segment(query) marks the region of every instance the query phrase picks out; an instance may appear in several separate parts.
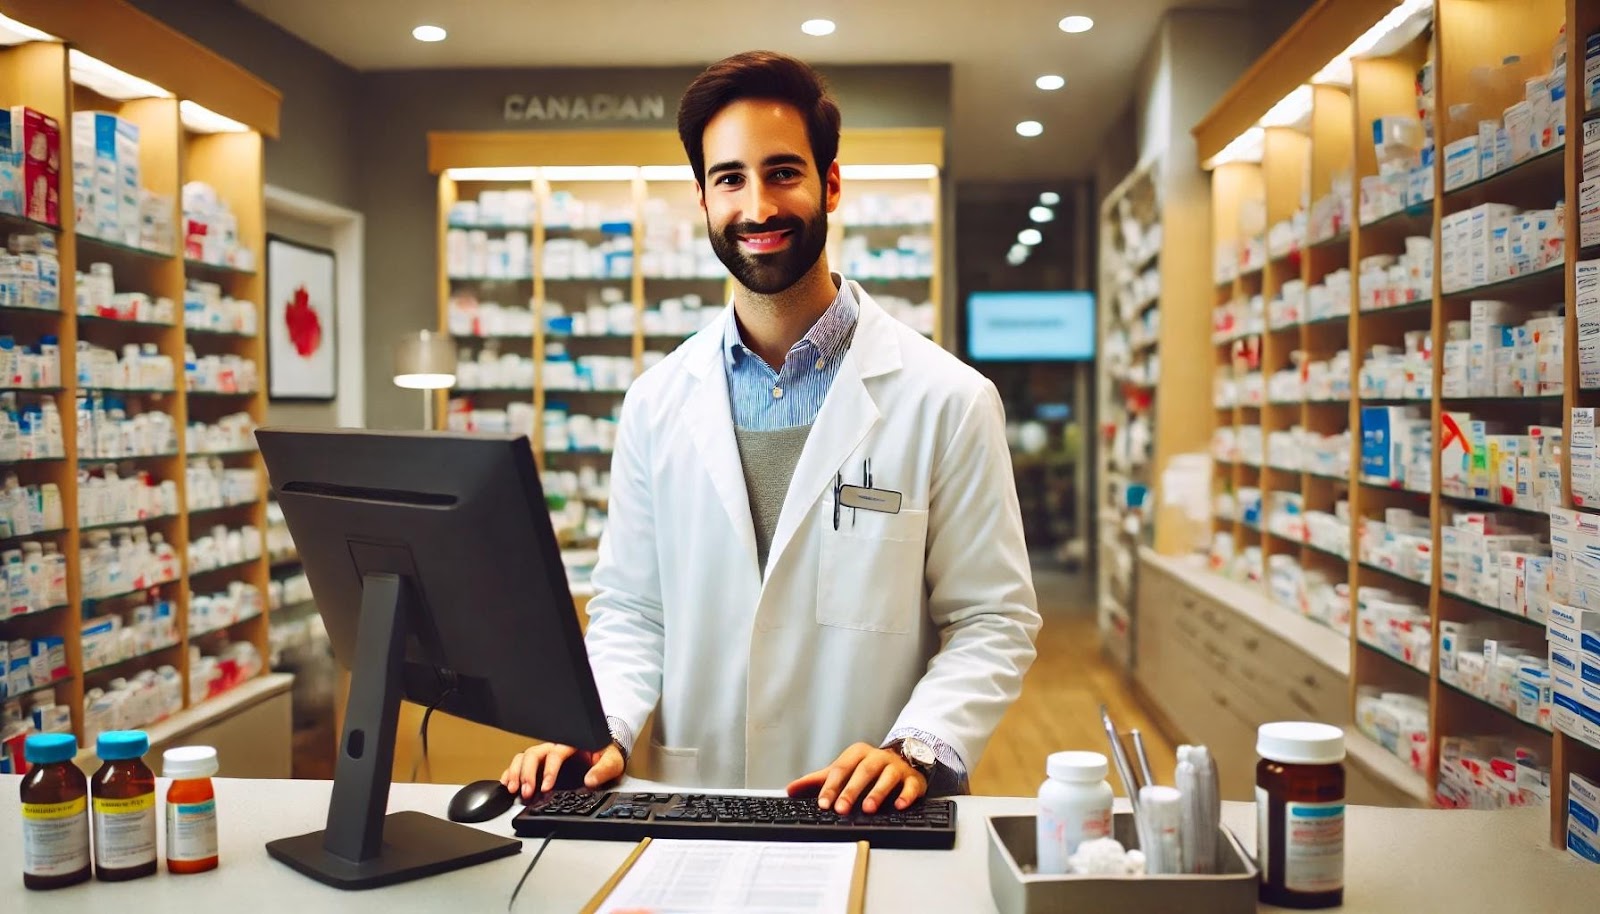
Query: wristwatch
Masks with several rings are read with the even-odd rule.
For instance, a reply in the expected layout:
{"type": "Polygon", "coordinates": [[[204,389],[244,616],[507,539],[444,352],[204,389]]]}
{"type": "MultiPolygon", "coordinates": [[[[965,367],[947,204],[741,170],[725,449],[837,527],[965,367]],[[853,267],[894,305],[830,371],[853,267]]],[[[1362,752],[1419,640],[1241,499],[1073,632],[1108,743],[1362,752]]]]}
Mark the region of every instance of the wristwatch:
{"type": "Polygon", "coordinates": [[[937,763],[937,759],[933,748],[925,742],[914,737],[905,737],[892,742],[886,747],[898,753],[916,770],[926,778],[930,775],[937,763]]]}

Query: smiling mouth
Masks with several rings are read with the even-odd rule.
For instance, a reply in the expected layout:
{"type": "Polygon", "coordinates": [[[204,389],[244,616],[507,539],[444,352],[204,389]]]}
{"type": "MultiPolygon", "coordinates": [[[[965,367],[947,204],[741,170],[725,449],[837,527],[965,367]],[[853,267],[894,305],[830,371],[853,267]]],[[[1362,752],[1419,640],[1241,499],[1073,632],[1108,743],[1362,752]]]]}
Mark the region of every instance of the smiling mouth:
{"type": "Polygon", "coordinates": [[[762,253],[776,251],[785,245],[789,240],[792,234],[791,230],[776,231],[739,235],[739,241],[742,246],[753,253],[762,253]]]}

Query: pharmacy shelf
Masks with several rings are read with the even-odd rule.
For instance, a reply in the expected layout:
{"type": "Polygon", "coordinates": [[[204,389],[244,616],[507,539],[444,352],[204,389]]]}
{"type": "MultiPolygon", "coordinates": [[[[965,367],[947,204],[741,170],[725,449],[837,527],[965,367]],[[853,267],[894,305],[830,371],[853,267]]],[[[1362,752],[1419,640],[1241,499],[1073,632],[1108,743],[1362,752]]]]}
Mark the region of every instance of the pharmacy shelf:
{"type": "Polygon", "coordinates": [[[1494,605],[1483,602],[1471,597],[1441,588],[1440,593],[1441,597],[1459,602],[1466,605],[1542,630],[1546,629],[1546,623],[1518,614],[1510,612],[1494,605]]]}
{"type": "Polygon", "coordinates": [[[183,644],[181,640],[166,644],[122,658],[118,660],[87,669],[84,673],[86,677],[95,675],[135,663],[178,648],[183,644]]]}
{"type": "Polygon", "coordinates": [[[30,233],[41,231],[55,234],[59,234],[62,230],[61,226],[33,219],[17,213],[6,213],[0,212],[0,227],[6,231],[17,230],[30,233]]]}
{"type": "MultiPolygon", "coordinates": [[[[1358,427],[1360,405],[1404,405],[1425,416],[1458,411],[1509,425],[1564,425],[1571,406],[1600,406],[1600,400],[1577,387],[1578,327],[1572,296],[1572,263],[1600,256],[1600,246],[1581,253],[1576,243],[1581,159],[1583,76],[1570,66],[1566,69],[1565,144],[1460,187],[1444,189],[1438,164],[1433,200],[1362,222],[1362,185],[1382,170],[1366,126],[1381,118],[1428,116],[1439,151],[1477,132],[1450,115],[1472,106],[1492,120],[1523,93],[1487,94],[1481,76],[1518,56],[1534,77],[1551,68],[1552,55],[1578,60],[1589,37],[1600,31],[1600,6],[1573,0],[1521,0],[1517,4],[1425,3],[1419,14],[1432,14],[1431,28],[1397,30],[1379,42],[1383,50],[1350,60],[1351,80],[1340,88],[1304,82],[1334,48],[1373,29],[1395,4],[1324,0],[1314,5],[1192,129],[1197,164],[1210,175],[1213,252],[1169,281],[1204,289],[1217,301],[1238,301],[1241,285],[1215,292],[1213,263],[1236,259],[1241,242],[1304,212],[1303,201],[1316,201],[1309,222],[1339,225],[1322,206],[1343,194],[1338,220],[1358,222],[1336,236],[1307,244],[1303,256],[1267,270],[1258,293],[1271,302],[1292,278],[1311,288],[1347,268],[1353,317],[1328,315],[1321,326],[1306,320],[1302,334],[1267,333],[1253,353],[1268,373],[1293,365],[1294,352],[1323,360],[1342,350],[1352,354],[1352,376],[1374,343],[1398,344],[1399,329],[1435,331],[1468,317],[1469,301],[1509,301],[1517,311],[1564,310],[1565,392],[1528,397],[1448,397],[1437,376],[1431,398],[1410,401],[1366,399],[1328,409],[1212,412],[1214,422],[1261,425],[1263,435],[1298,425],[1324,435],[1358,427]],[[1542,211],[1566,200],[1562,262],[1473,287],[1446,290],[1444,265],[1462,251],[1447,251],[1438,229],[1444,219],[1489,202],[1542,211]],[[1410,236],[1427,236],[1432,243],[1432,288],[1415,289],[1422,301],[1363,311],[1362,302],[1381,296],[1356,264],[1373,255],[1398,255],[1410,236]],[[1271,109],[1275,99],[1309,95],[1309,117],[1292,128],[1262,128],[1257,152],[1243,158],[1220,154],[1271,109]],[[1420,99],[1416,73],[1434,73],[1432,99],[1420,99]]],[[[1353,434],[1350,465],[1358,479],[1347,492],[1302,472],[1302,497],[1318,511],[1343,510],[1352,518],[1376,518],[1391,504],[1425,515],[1424,498],[1451,511],[1515,512],[1524,528],[1541,532],[1549,513],[1447,494],[1437,465],[1428,490],[1415,499],[1378,494],[1401,490],[1359,482],[1360,435],[1353,434]]],[[[1428,607],[1435,629],[1444,619],[1511,627],[1542,640],[1538,622],[1443,590],[1437,572],[1418,582],[1356,557],[1351,582],[1387,586],[1428,607]]],[[[1418,797],[1431,802],[1443,736],[1499,732],[1497,716],[1516,717],[1482,701],[1433,698],[1455,689],[1432,689],[1437,673],[1422,670],[1431,700],[1427,774],[1408,773],[1418,797]]],[[[1574,771],[1600,777],[1600,754],[1577,750],[1570,736],[1524,725],[1523,742],[1551,764],[1551,843],[1564,848],[1566,777],[1574,771]]],[[[1166,365],[1195,361],[1211,369],[1227,364],[1227,352],[1206,346],[1210,336],[1162,351],[1166,365]]],[[[1254,483],[1254,476],[1219,464],[1213,482],[1219,492],[1254,483]]],[[[1432,525],[1431,549],[1437,561],[1443,538],[1441,519],[1432,525]]],[[[1571,507],[1569,479],[1564,490],[1554,506],[1571,507]]],[[[1218,561],[1237,561],[1238,547],[1218,561]]]]}
{"type": "Polygon", "coordinates": [[[1429,671],[1414,665],[1402,657],[1366,640],[1357,637],[1357,643],[1362,647],[1375,654],[1383,657],[1423,677],[1429,677],[1429,671]]]}
{"type": "Polygon", "coordinates": [[[5,465],[12,466],[20,466],[37,465],[61,463],[66,461],[66,457],[38,457],[7,461],[5,465]]]}
{"type": "Polygon", "coordinates": [[[1308,541],[1302,544],[1308,549],[1314,552],[1320,553],[1343,562],[1349,562],[1349,556],[1341,553],[1337,551],[1320,546],[1308,541]]]}
{"type": "Polygon", "coordinates": [[[106,603],[131,597],[144,595],[152,591],[178,583],[183,580],[182,576],[150,584],[146,586],[124,590],[106,595],[94,596],[85,595],[81,601],[86,607],[91,604],[106,603]]]}
{"type": "Polygon", "coordinates": [[[5,544],[37,538],[58,536],[70,532],[70,528],[63,527],[24,533],[17,533],[0,538],[0,544],[5,544]]]}
{"type": "Polygon", "coordinates": [[[489,232],[507,232],[518,231],[531,232],[535,227],[533,223],[521,224],[479,224],[452,222],[446,222],[446,230],[479,230],[489,232]]]}
{"type": "MultiPolygon", "coordinates": [[[[1485,177],[1446,191],[1445,198],[1448,204],[1467,208],[1487,202],[1505,202],[1523,197],[1530,192],[1544,192],[1548,195],[1552,189],[1562,187],[1565,149],[1563,145],[1538,154],[1485,177]]],[[[1581,138],[1581,131],[1576,135],[1581,138]]]]}
{"type": "Polygon", "coordinates": [[[1440,678],[1439,683],[1443,689],[1490,708],[1497,712],[1503,717],[1527,727],[1548,734],[1553,732],[1553,728],[1537,723],[1524,720],[1515,713],[1474,693],[1469,692],[1450,682],[1440,678]]]}
{"type": "Polygon", "coordinates": [[[209,635],[228,630],[261,617],[261,613],[257,612],[246,615],[231,622],[204,628],[190,628],[189,637],[191,641],[209,635]]]}
{"type": "Polygon", "coordinates": [[[0,625],[23,618],[36,617],[59,610],[68,608],[72,605],[69,603],[65,604],[60,604],[36,610],[20,613],[11,614],[0,618],[0,625]]]}
{"type": "Polygon", "coordinates": [[[259,334],[237,332],[239,331],[219,330],[205,328],[185,327],[184,331],[187,337],[254,340],[259,334]]]}
{"type": "Polygon", "coordinates": [[[92,314],[80,314],[75,315],[78,323],[96,327],[142,328],[165,331],[173,329],[175,325],[167,323],[151,321],[142,321],[108,317],[92,314]]]}
{"type": "MultiPolygon", "coordinates": [[[[147,735],[152,749],[163,748],[215,722],[259,703],[275,695],[290,691],[294,681],[293,674],[268,672],[240,684],[231,689],[188,706],[184,709],[162,720],[141,728],[147,735]]],[[[77,766],[93,771],[100,763],[92,743],[88,743],[73,760],[77,766]]]]}
{"type": "Polygon", "coordinates": [[[190,508],[187,512],[191,518],[204,515],[224,512],[247,507],[253,507],[259,504],[259,499],[199,508],[190,508]]]}
{"type": "Polygon", "coordinates": [[[1441,493],[1441,499],[1446,502],[1455,505],[1480,511],[1508,512],[1540,517],[1548,517],[1549,511],[1505,504],[1463,496],[1441,493]]]}
{"type": "Polygon", "coordinates": [[[235,276],[252,277],[257,275],[257,271],[253,269],[246,269],[224,264],[219,264],[185,258],[184,263],[186,273],[194,273],[206,275],[229,277],[235,276]]]}
{"type": "Polygon", "coordinates": [[[36,308],[19,306],[0,307],[0,315],[21,317],[40,316],[49,316],[60,317],[64,312],[56,308],[36,308]]]}
{"type": "Polygon", "coordinates": [[[211,400],[255,398],[259,391],[220,391],[188,390],[187,395],[191,398],[211,400]]]}
{"type": "Polygon", "coordinates": [[[1431,582],[1424,580],[1417,580],[1401,573],[1361,559],[1358,563],[1360,568],[1381,574],[1416,587],[1429,588],[1431,582]]]}
{"type": "Polygon", "coordinates": [[[258,565],[262,557],[257,557],[228,563],[223,565],[200,569],[196,568],[188,570],[188,576],[191,582],[195,579],[237,570],[258,565]]]}
{"type": "MultiPolygon", "coordinates": [[[[183,374],[174,377],[173,389],[105,389],[79,382],[78,352],[86,340],[109,346],[128,341],[151,345],[181,372],[186,344],[209,338],[205,332],[174,324],[114,320],[98,314],[78,314],[79,277],[98,261],[112,264],[119,289],[182,303],[191,278],[214,279],[239,302],[265,303],[265,276],[186,262],[183,248],[194,214],[183,211],[184,190],[192,183],[204,184],[231,215],[237,244],[261,257],[265,251],[264,146],[278,133],[280,98],[270,86],[127,4],[98,4],[92,17],[75,15],[58,4],[24,4],[8,13],[58,38],[0,46],[0,66],[13,90],[10,103],[32,108],[60,122],[61,198],[70,203],[73,115],[80,110],[106,111],[139,130],[142,188],[171,209],[160,215],[176,230],[160,251],[93,236],[71,205],[61,206],[62,227],[49,227],[60,253],[59,297],[66,310],[5,313],[1,318],[60,340],[62,390],[54,394],[65,415],[77,396],[96,396],[159,408],[175,420],[179,450],[160,454],[79,457],[93,443],[80,440],[75,422],[63,424],[63,457],[27,467],[28,482],[57,484],[66,499],[68,528],[59,541],[68,555],[69,573],[81,581],[82,563],[77,558],[87,540],[128,526],[158,529],[181,557],[190,546],[185,515],[114,524],[81,524],[73,491],[81,472],[118,464],[159,471],[178,486],[179,505],[189,497],[181,462],[193,455],[184,448],[191,419],[211,418],[204,395],[188,395],[183,374]],[[158,96],[131,100],[111,99],[74,83],[69,51],[91,45],[100,62],[161,87],[158,96]],[[179,107],[197,103],[238,123],[240,129],[216,134],[185,128],[179,107]],[[141,36],[138,42],[104,40],[106,35],[141,36]]],[[[172,601],[177,620],[187,620],[187,576],[151,587],[87,599],[75,580],[74,598],[64,610],[28,627],[32,636],[64,639],[73,677],[60,691],[59,703],[78,710],[84,699],[80,620],[127,612],[134,602],[153,594],[172,601]]],[[[230,412],[246,413],[256,426],[266,423],[267,397],[265,391],[218,401],[230,412]]],[[[266,367],[266,338],[259,336],[230,339],[225,351],[253,360],[263,373],[266,367]]],[[[236,523],[265,530],[265,474],[260,478],[261,507],[240,511],[236,523]]],[[[268,646],[266,625],[259,622],[237,630],[265,658],[268,646]]],[[[265,591],[268,575],[264,559],[234,576],[265,591]]],[[[187,633],[179,629],[177,646],[167,654],[183,675],[188,673],[187,633]]],[[[0,231],[29,234],[45,228],[30,220],[0,217],[0,231]]],[[[219,351],[213,341],[201,351],[219,351]]]]}
{"type": "Polygon", "coordinates": [[[1431,804],[1432,800],[1427,779],[1407,762],[1390,752],[1353,725],[1344,728],[1346,750],[1350,758],[1376,776],[1400,789],[1424,806],[1431,804]]]}
{"type": "Polygon", "coordinates": [[[48,689],[52,689],[74,680],[72,675],[55,678],[49,682],[32,686],[27,689],[16,692],[8,692],[6,696],[7,701],[18,699],[48,689]]]}
{"type": "Polygon", "coordinates": [[[83,524],[78,527],[79,531],[83,532],[156,523],[172,520],[182,516],[181,513],[174,513],[129,520],[110,521],[91,524],[83,524]]]}
{"type": "Polygon", "coordinates": [[[65,389],[60,387],[0,387],[0,393],[8,393],[22,395],[51,395],[60,393],[65,389]]]}
{"type": "Polygon", "coordinates": [[[1350,314],[1337,314],[1308,319],[1302,322],[1301,326],[1308,328],[1339,324],[1348,324],[1350,314]]]}
{"type": "Polygon", "coordinates": [[[74,236],[76,244],[90,252],[108,255],[129,255],[157,262],[171,262],[175,256],[169,252],[162,252],[129,245],[119,242],[97,237],[78,231],[74,236]]]}
{"type": "MultiPolygon", "coordinates": [[[[1558,263],[1548,267],[1484,285],[1451,291],[1444,291],[1444,296],[1449,299],[1492,299],[1516,295],[1531,296],[1536,294],[1547,296],[1553,300],[1564,296],[1563,281],[1566,268],[1565,263],[1558,263]]],[[[1540,299],[1538,303],[1547,303],[1540,299]]]]}

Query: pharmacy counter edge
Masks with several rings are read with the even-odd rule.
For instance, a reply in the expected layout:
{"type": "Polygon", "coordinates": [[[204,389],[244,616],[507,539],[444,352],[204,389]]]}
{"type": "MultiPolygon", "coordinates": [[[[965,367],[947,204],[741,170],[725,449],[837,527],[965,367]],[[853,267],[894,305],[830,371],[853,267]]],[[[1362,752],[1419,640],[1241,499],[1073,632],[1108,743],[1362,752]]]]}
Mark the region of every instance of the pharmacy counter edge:
{"type": "MultiPolygon", "coordinates": [[[[204,875],[174,876],[166,872],[130,883],[90,883],[52,892],[27,892],[21,885],[20,776],[0,776],[0,859],[9,870],[0,880],[6,912],[77,912],[108,904],[123,912],[188,910],[381,912],[503,909],[539,843],[529,840],[517,856],[407,884],[361,892],[341,892],[311,881],[267,856],[265,842],[323,828],[331,781],[216,779],[222,867],[204,875]]],[[[1501,911],[1512,898],[1517,910],[1550,914],[1594,912],[1600,895],[1600,868],[1549,847],[1541,838],[1549,815],[1535,808],[1500,812],[1438,811],[1351,807],[1347,816],[1346,911],[1381,913],[1501,911]]],[[[872,912],[994,912],[988,883],[986,817],[994,815],[1031,815],[1036,803],[1032,798],[964,797],[958,799],[958,841],[954,851],[873,851],[870,858],[867,909],[872,912]]],[[[553,840],[516,900],[515,911],[578,912],[628,854],[630,843],[553,840]]],[[[390,811],[415,810],[442,816],[455,786],[396,783],[391,791],[390,811]]],[[[1247,803],[1226,803],[1223,818],[1246,847],[1254,847],[1254,806],[1247,803]]],[[[512,812],[477,827],[509,836],[512,812]]]]}

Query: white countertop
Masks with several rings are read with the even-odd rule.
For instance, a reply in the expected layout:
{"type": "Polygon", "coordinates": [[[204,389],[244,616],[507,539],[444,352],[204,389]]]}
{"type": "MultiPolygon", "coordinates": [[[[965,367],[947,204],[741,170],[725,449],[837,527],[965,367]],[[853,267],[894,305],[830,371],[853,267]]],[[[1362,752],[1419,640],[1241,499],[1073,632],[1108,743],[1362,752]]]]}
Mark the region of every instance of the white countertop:
{"type": "MultiPolygon", "coordinates": [[[[302,876],[267,856],[265,841],[322,829],[331,782],[217,779],[221,868],[194,876],[158,875],[128,883],[90,883],[54,892],[25,892],[20,876],[19,776],[0,776],[0,858],[8,868],[0,883],[7,912],[82,912],[102,906],[128,912],[225,911],[229,914],[258,911],[422,912],[503,910],[539,842],[530,839],[517,856],[414,882],[364,892],[340,892],[302,876]]],[[[1533,809],[1502,812],[1395,810],[1351,806],[1347,818],[1346,911],[1403,914],[1489,912],[1512,914],[1594,914],[1600,901],[1600,869],[1546,846],[1547,813],[1533,809]]],[[[986,914],[995,910],[988,886],[985,818],[990,815],[1028,815],[1035,808],[1032,798],[963,797],[958,800],[958,840],[954,851],[872,851],[869,867],[867,910],[887,914],[986,914]]],[[[578,912],[632,849],[630,843],[565,841],[553,840],[518,897],[514,911],[578,912]]],[[[390,811],[416,810],[442,816],[455,787],[398,783],[391,792],[390,811]]],[[[1247,849],[1254,846],[1254,805],[1228,802],[1223,817],[1247,849]]],[[[511,813],[479,827],[509,836],[511,813]]]]}

